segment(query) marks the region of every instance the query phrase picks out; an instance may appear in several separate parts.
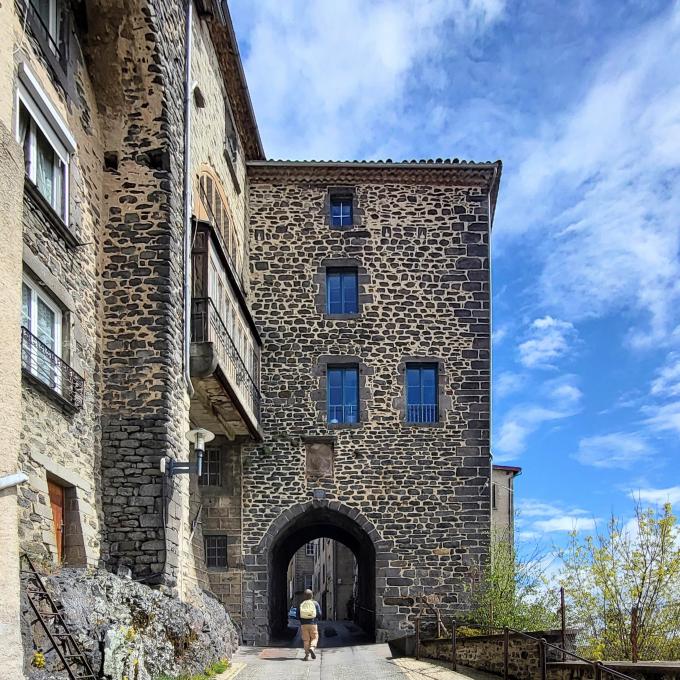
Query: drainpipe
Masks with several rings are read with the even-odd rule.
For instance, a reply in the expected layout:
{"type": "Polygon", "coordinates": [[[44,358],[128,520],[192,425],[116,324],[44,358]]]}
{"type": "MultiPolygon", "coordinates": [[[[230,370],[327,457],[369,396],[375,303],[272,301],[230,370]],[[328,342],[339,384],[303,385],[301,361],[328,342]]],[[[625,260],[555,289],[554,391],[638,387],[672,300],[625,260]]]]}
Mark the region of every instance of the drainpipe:
{"type": "Polygon", "coordinates": [[[191,327],[191,264],[192,230],[191,219],[192,210],[191,171],[191,101],[192,87],[191,74],[192,38],[193,0],[187,0],[185,20],[185,62],[184,85],[184,147],[183,180],[184,241],[184,376],[190,398],[194,392],[191,380],[190,369],[191,327]]]}

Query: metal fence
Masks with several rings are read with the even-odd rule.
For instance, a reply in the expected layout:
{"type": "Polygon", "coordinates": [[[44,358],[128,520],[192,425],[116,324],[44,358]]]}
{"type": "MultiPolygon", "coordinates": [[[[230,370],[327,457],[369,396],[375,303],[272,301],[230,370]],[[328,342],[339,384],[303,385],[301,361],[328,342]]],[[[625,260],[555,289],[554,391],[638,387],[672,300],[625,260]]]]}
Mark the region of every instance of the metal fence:
{"type": "Polygon", "coordinates": [[[84,379],[49,347],[42,342],[25,327],[21,328],[21,351],[22,369],[29,375],[51,390],[70,406],[76,410],[83,406],[84,379]]]}

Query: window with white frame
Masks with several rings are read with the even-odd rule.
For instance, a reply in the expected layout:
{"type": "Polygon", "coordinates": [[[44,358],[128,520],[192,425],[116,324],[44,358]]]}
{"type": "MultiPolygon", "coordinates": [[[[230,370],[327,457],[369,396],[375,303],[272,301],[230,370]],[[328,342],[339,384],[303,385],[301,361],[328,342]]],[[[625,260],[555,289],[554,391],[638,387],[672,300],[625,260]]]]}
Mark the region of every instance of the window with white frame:
{"type": "Polygon", "coordinates": [[[313,557],[315,554],[315,547],[314,543],[311,543],[311,542],[306,544],[306,555],[309,556],[313,557]]]}
{"type": "Polygon", "coordinates": [[[60,389],[60,361],[62,345],[62,312],[40,289],[38,285],[29,277],[25,275],[22,284],[22,325],[28,335],[24,339],[22,343],[22,364],[23,368],[57,391],[60,389]]]}
{"type": "Polygon", "coordinates": [[[62,221],[66,223],[68,219],[68,185],[69,151],[57,132],[58,124],[54,126],[45,112],[47,107],[44,102],[36,101],[27,88],[20,84],[17,93],[17,110],[16,139],[24,149],[26,175],[62,221]]]}

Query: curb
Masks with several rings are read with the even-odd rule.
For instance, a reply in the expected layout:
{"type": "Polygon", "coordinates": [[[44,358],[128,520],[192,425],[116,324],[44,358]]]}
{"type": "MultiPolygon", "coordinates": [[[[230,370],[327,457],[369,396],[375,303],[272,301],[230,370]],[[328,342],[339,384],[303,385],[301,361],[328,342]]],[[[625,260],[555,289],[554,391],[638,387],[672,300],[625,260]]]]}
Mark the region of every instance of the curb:
{"type": "Polygon", "coordinates": [[[246,664],[242,662],[231,662],[228,670],[218,676],[216,676],[215,680],[231,680],[237,676],[246,666],[246,664]]]}

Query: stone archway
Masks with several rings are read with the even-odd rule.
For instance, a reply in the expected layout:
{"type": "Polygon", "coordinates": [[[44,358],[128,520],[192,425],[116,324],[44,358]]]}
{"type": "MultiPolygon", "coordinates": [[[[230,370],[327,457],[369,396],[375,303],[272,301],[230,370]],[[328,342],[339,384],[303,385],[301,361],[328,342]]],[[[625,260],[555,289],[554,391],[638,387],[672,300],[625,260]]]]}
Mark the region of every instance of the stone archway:
{"type": "Polygon", "coordinates": [[[289,562],[295,552],[306,543],[319,537],[328,537],[343,543],[354,553],[358,564],[357,622],[370,637],[384,639],[383,601],[376,587],[385,581],[387,560],[390,553],[389,543],[382,539],[375,527],[355,508],[351,508],[336,501],[314,500],[289,507],[270,525],[261,541],[246,559],[246,589],[244,595],[244,639],[245,643],[266,644],[287,625],[286,570],[289,562]]]}

